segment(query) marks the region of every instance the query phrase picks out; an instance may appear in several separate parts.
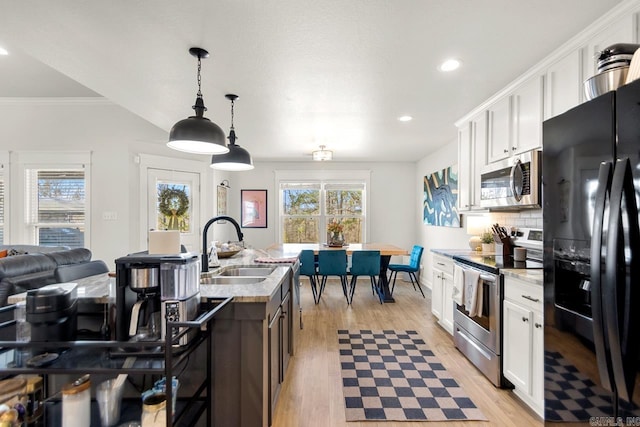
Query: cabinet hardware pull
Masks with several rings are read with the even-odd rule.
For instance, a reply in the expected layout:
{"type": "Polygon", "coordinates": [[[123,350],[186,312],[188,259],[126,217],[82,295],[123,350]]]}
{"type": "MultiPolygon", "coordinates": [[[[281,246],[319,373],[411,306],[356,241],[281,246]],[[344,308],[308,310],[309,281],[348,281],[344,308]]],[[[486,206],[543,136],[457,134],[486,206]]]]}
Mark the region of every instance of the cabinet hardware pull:
{"type": "Polygon", "coordinates": [[[521,294],[522,298],[529,300],[533,302],[539,302],[540,300],[527,295],[522,295],[521,294]]]}
{"type": "Polygon", "coordinates": [[[504,154],[505,153],[508,153],[509,151],[507,149],[503,149],[504,154]]]}
{"type": "Polygon", "coordinates": [[[510,148],[513,150],[511,151],[514,151],[518,148],[515,147],[510,148]]]}
{"type": "Polygon", "coordinates": [[[528,322],[529,319],[523,316],[522,319],[523,322],[528,322]]]}
{"type": "Polygon", "coordinates": [[[437,262],[437,264],[441,266],[445,266],[445,264],[443,263],[437,262]]]}
{"type": "Polygon", "coordinates": [[[536,323],[534,324],[536,328],[540,328],[543,326],[539,323],[536,323]]]}

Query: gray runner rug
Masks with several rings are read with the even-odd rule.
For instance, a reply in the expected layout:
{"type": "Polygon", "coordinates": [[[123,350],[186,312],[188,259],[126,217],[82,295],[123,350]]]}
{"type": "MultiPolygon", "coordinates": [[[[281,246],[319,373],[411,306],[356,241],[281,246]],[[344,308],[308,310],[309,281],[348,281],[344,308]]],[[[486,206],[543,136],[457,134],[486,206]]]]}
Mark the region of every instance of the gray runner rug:
{"type": "Polygon", "coordinates": [[[403,331],[385,330],[381,331],[363,330],[356,331],[338,330],[341,369],[347,421],[369,420],[418,421],[483,420],[487,419],[471,400],[428,348],[416,331],[403,331]]]}

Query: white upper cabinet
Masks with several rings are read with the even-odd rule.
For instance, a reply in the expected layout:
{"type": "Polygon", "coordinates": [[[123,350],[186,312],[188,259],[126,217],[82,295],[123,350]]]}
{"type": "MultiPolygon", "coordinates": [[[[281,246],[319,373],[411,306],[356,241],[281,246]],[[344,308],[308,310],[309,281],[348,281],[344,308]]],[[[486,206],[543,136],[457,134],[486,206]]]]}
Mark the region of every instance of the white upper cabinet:
{"type": "Polygon", "coordinates": [[[490,163],[504,159],[510,156],[511,138],[511,97],[507,96],[500,99],[488,108],[488,131],[487,160],[490,163]]]}
{"type": "Polygon", "coordinates": [[[579,50],[574,50],[559,60],[554,63],[547,69],[545,83],[545,107],[544,118],[545,120],[563,113],[568,110],[580,104],[583,98],[583,91],[581,67],[581,55],[579,50]]]}
{"type": "Polygon", "coordinates": [[[472,189],[471,184],[475,175],[471,165],[472,157],[471,122],[466,122],[458,128],[458,211],[466,211],[470,210],[472,189]]]}
{"type": "Polygon", "coordinates": [[[480,172],[482,168],[486,163],[487,127],[487,112],[484,111],[463,124],[458,128],[458,205],[459,211],[463,211],[476,210],[480,209],[480,172]]]}
{"type": "Polygon", "coordinates": [[[502,160],[513,155],[541,147],[541,132],[543,112],[543,76],[534,76],[523,83],[515,89],[511,95],[505,96],[489,107],[489,128],[488,151],[488,162],[490,163],[502,160]]]}
{"type": "Polygon", "coordinates": [[[634,23],[637,14],[629,14],[618,19],[590,38],[586,45],[583,61],[583,69],[585,70],[582,80],[586,80],[596,74],[597,68],[597,58],[602,50],[611,45],[618,43],[636,43],[638,39],[636,33],[634,23]]]}
{"type": "Polygon", "coordinates": [[[513,112],[513,123],[512,127],[513,131],[510,149],[512,154],[517,154],[542,147],[543,90],[543,82],[544,80],[542,76],[535,76],[525,82],[515,90],[512,96],[513,112]]]}

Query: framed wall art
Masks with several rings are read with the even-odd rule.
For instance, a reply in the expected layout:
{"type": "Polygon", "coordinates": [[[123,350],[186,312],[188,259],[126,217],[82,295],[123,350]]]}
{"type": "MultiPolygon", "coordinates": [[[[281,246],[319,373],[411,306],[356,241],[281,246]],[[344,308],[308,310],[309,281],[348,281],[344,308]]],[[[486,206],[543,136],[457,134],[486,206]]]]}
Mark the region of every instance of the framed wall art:
{"type": "Polygon", "coordinates": [[[267,190],[241,190],[241,226],[244,228],[267,228],[267,190]]]}
{"type": "Polygon", "coordinates": [[[227,215],[227,187],[223,185],[217,185],[217,216],[223,215],[227,215]]]}
{"type": "Polygon", "coordinates": [[[432,173],[424,177],[423,184],[424,188],[423,207],[423,224],[430,225],[452,227],[461,227],[460,218],[457,208],[458,188],[458,181],[457,166],[452,166],[432,173]]]}

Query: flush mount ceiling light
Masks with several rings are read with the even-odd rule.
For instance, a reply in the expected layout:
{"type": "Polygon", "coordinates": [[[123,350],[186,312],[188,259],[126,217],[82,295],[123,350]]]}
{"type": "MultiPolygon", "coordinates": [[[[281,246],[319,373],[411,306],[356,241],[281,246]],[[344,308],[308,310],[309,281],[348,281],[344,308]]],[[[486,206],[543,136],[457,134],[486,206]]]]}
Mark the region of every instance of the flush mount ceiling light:
{"type": "Polygon", "coordinates": [[[230,142],[228,146],[229,152],[221,155],[213,155],[210,167],[214,169],[232,171],[242,171],[254,169],[254,167],[251,156],[248,151],[236,144],[235,145],[236,137],[234,126],[234,101],[239,97],[234,94],[227,94],[225,97],[231,101],[231,126],[228,138],[230,142]]]}
{"type": "Polygon", "coordinates": [[[326,146],[325,145],[321,145],[319,146],[320,150],[312,151],[312,159],[315,161],[327,161],[332,160],[333,154],[334,153],[330,150],[325,150],[326,146]]]}
{"type": "Polygon", "coordinates": [[[224,132],[221,128],[203,115],[207,108],[205,107],[201,90],[201,59],[208,57],[209,53],[204,49],[196,47],[189,48],[189,53],[198,59],[197,77],[198,89],[195,103],[192,107],[197,115],[189,117],[178,122],[172,127],[167,145],[173,149],[189,153],[202,154],[220,154],[227,153],[229,150],[226,145],[224,132]]]}
{"type": "Polygon", "coordinates": [[[461,65],[461,61],[457,59],[448,59],[441,64],[439,68],[440,71],[447,72],[452,71],[458,69],[461,65]]]}
{"type": "Polygon", "coordinates": [[[412,120],[413,118],[413,117],[408,115],[404,115],[399,117],[398,116],[398,120],[402,122],[407,122],[412,120]]]}
{"type": "Polygon", "coordinates": [[[8,51],[7,50],[0,46],[0,55],[8,55],[8,51]]]}

